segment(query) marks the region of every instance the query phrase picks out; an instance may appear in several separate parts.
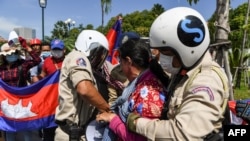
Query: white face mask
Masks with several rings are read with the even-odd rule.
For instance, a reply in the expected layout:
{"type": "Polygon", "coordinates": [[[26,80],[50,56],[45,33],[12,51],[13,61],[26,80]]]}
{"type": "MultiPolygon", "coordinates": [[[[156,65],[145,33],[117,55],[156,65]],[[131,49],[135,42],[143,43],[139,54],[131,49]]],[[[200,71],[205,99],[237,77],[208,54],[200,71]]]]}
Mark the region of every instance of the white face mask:
{"type": "Polygon", "coordinates": [[[160,53],[160,57],[159,58],[160,64],[164,71],[168,72],[172,74],[177,74],[179,72],[180,68],[174,68],[172,64],[173,60],[173,56],[168,56],[160,53]]]}
{"type": "Polygon", "coordinates": [[[51,50],[51,54],[53,57],[58,59],[63,57],[64,55],[64,54],[63,50],[51,50]]]}

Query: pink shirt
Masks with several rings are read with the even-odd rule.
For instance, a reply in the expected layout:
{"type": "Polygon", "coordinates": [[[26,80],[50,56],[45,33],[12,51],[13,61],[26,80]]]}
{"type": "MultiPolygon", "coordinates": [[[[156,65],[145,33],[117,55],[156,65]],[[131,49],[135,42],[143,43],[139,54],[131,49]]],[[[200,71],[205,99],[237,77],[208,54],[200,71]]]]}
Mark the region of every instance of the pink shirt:
{"type": "Polygon", "coordinates": [[[128,131],[128,128],[127,130],[126,126],[119,117],[120,116],[116,116],[110,121],[109,126],[109,128],[118,136],[124,141],[147,141],[147,138],[141,135],[128,131]]]}

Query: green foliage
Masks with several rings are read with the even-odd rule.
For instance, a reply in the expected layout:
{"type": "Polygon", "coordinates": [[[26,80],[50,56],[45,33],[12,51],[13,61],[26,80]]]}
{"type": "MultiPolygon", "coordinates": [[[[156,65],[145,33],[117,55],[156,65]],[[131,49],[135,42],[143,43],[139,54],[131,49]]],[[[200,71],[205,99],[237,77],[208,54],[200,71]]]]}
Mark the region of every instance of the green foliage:
{"type": "Polygon", "coordinates": [[[250,97],[250,89],[247,84],[245,85],[241,85],[241,88],[235,88],[234,91],[234,99],[236,100],[245,99],[249,99],[250,97]]]}
{"type": "MultiPolygon", "coordinates": [[[[158,4],[154,4],[154,5],[151,10],[136,11],[126,15],[122,15],[121,13],[116,16],[111,18],[108,22],[106,26],[102,28],[102,26],[97,27],[96,30],[101,32],[105,34],[105,36],[112,27],[116,20],[119,15],[123,17],[122,24],[122,28],[123,32],[132,31],[136,32],[142,36],[148,36],[149,30],[151,25],[156,17],[160,15],[161,13],[165,11],[165,10],[162,5],[158,4]]],[[[75,36],[77,32],[72,32],[72,28],[69,32],[67,26],[63,21],[58,21],[54,26],[52,33],[51,39],[56,38],[63,39],[72,38],[69,36],[75,36]]],[[[93,25],[92,24],[88,24],[84,27],[81,23],[78,28],[77,26],[73,29],[77,28],[80,32],[84,29],[94,29],[93,25]]],[[[103,0],[101,1],[104,2],[103,0]]]]}
{"type": "Polygon", "coordinates": [[[250,97],[250,91],[247,87],[243,86],[245,87],[241,87],[240,89],[235,89],[234,92],[234,99],[236,100],[245,99],[249,99],[250,97]]]}
{"type": "Polygon", "coordinates": [[[188,1],[191,6],[193,3],[195,4],[200,0],[186,0],[188,1]]]}

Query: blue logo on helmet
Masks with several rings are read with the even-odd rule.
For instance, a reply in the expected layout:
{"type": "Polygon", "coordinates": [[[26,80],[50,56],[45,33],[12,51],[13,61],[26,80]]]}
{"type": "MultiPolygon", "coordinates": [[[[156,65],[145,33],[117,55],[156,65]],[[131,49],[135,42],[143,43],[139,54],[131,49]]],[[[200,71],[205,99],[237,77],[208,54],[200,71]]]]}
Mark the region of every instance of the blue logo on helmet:
{"type": "Polygon", "coordinates": [[[194,16],[187,16],[183,20],[182,19],[178,25],[177,33],[180,41],[185,45],[189,47],[194,47],[199,45],[203,42],[205,35],[205,28],[203,22],[198,18],[194,16]]]}

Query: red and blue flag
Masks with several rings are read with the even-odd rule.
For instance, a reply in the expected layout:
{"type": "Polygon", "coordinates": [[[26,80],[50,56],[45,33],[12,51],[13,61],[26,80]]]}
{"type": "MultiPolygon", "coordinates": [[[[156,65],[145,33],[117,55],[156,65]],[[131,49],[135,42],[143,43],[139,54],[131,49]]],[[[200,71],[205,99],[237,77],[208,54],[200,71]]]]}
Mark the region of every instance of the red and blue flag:
{"type": "Polygon", "coordinates": [[[117,58],[118,56],[117,50],[118,48],[118,43],[119,39],[117,39],[121,36],[122,32],[122,20],[121,16],[118,16],[118,17],[115,23],[109,31],[106,36],[108,40],[109,44],[109,53],[107,59],[110,63],[114,65],[119,63],[117,58]]]}
{"type": "Polygon", "coordinates": [[[0,79],[0,101],[1,105],[0,112],[0,130],[16,132],[16,131],[33,130],[37,129],[53,127],[57,126],[54,121],[55,119],[55,110],[58,104],[58,87],[59,77],[60,71],[59,70],[54,73],[43,79],[35,83],[25,87],[13,87],[8,85],[0,79]]]}

